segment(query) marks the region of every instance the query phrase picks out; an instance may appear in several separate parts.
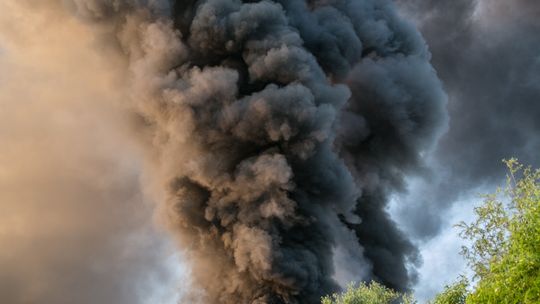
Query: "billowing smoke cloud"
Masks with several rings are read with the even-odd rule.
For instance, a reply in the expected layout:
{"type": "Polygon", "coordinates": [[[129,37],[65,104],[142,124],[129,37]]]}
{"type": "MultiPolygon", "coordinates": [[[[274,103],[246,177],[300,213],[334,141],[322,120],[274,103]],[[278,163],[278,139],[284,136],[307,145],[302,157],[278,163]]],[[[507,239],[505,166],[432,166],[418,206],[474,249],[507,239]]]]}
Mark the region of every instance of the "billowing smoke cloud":
{"type": "Polygon", "coordinates": [[[394,191],[404,190],[404,176],[422,169],[422,157],[429,152],[446,123],[444,94],[429,60],[427,48],[414,27],[399,18],[392,1],[248,1],[226,0],[187,1],[129,1],[68,0],[66,8],[99,30],[102,44],[112,53],[121,52],[126,60],[128,74],[126,104],[131,113],[134,132],[146,149],[148,168],[145,186],[155,193],[162,215],[177,238],[191,265],[194,282],[205,291],[199,300],[205,303],[317,303],[322,295],[338,290],[335,265],[344,265],[334,256],[347,256],[361,269],[337,269],[359,279],[375,279],[399,290],[407,290],[414,281],[414,271],[407,271],[407,265],[419,262],[416,249],[398,229],[386,211],[387,198],[394,191]]]}
{"type": "Polygon", "coordinates": [[[422,40],[411,26],[398,18],[391,2],[359,1],[342,2],[270,1],[250,2],[214,0],[172,4],[174,22],[165,16],[137,8],[125,15],[127,21],[120,29],[120,42],[129,56],[133,98],[139,118],[139,132],[147,134],[146,140],[152,147],[150,153],[157,164],[155,176],[167,185],[166,208],[170,226],[177,232],[183,248],[188,248],[195,279],[206,292],[205,301],[211,303],[314,303],[321,295],[338,289],[334,278],[333,253],[336,246],[363,261],[366,268],[356,270],[400,290],[406,290],[414,276],[406,270],[406,262],[417,262],[416,250],[395,226],[385,210],[388,192],[403,187],[403,175],[420,167],[422,153],[428,152],[445,121],[443,95],[422,40]]]}
{"type": "Polygon", "coordinates": [[[485,0],[469,1],[398,0],[402,10],[417,20],[433,54],[433,63],[449,95],[449,112],[451,118],[449,131],[442,139],[435,154],[433,162],[437,170],[412,193],[404,213],[411,230],[421,237],[431,237],[440,231],[442,212],[461,197],[480,192],[477,187],[497,185],[504,177],[504,166],[500,163],[503,158],[517,157],[524,162],[535,166],[539,165],[538,151],[540,151],[540,99],[540,43],[538,18],[540,11],[540,2],[523,0],[513,1],[485,0]]]}
{"type": "MultiPolygon", "coordinates": [[[[120,99],[117,68],[96,54],[95,28],[90,29],[39,1],[44,7],[23,6],[21,1],[0,1],[0,156],[0,302],[13,304],[34,303],[68,304],[72,303],[91,304],[95,303],[138,304],[156,303],[156,283],[162,284],[173,278],[165,266],[168,256],[166,244],[152,226],[152,205],[144,198],[139,181],[140,172],[134,143],[129,141],[120,122],[124,120],[120,112],[112,106],[120,99]]],[[[177,292],[172,285],[170,294],[177,292]]]]}

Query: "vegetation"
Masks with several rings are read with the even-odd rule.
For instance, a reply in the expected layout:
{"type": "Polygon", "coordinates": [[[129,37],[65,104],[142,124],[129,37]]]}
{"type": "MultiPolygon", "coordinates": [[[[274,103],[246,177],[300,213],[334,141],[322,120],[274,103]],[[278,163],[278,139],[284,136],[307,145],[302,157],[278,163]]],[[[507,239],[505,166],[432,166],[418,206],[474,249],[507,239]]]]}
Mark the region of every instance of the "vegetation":
{"type": "Polygon", "coordinates": [[[474,242],[470,248],[464,248],[463,253],[479,280],[477,287],[467,299],[467,303],[518,303],[525,304],[540,303],[540,170],[533,170],[518,163],[514,158],[506,162],[509,170],[506,187],[495,194],[486,198],[484,205],[476,209],[477,221],[469,225],[461,224],[463,237],[474,242]]]}
{"type": "Polygon", "coordinates": [[[429,303],[431,304],[465,304],[468,293],[467,289],[469,285],[468,281],[465,277],[461,277],[461,280],[451,285],[446,285],[444,291],[437,295],[434,300],[429,303]]]}
{"type": "Polygon", "coordinates": [[[405,304],[412,304],[416,303],[411,296],[403,295],[376,282],[372,282],[368,285],[365,283],[361,283],[357,285],[350,284],[345,292],[340,294],[334,294],[330,296],[327,296],[322,299],[322,304],[393,304],[399,302],[405,304]]]}
{"type": "MultiPolygon", "coordinates": [[[[469,282],[463,277],[457,282],[447,287],[429,303],[432,304],[527,304],[540,303],[540,170],[524,166],[514,159],[505,161],[509,171],[505,187],[497,190],[494,194],[484,196],[484,203],[475,209],[476,220],[468,224],[463,222],[457,225],[461,230],[460,236],[470,242],[470,246],[463,246],[461,254],[465,257],[477,283],[475,288],[469,292],[469,282]]],[[[371,284],[350,285],[346,292],[322,298],[322,304],[389,304],[400,303],[407,304],[416,303],[411,297],[402,295],[373,281],[371,284]]]]}

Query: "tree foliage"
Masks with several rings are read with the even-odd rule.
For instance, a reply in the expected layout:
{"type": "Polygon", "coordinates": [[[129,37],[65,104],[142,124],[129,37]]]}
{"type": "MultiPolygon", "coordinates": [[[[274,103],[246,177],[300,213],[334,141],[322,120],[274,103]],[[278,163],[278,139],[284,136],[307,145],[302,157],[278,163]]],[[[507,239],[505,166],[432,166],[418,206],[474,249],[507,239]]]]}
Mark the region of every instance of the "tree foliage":
{"type": "Polygon", "coordinates": [[[469,285],[468,281],[465,277],[461,277],[459,281],[453,284],[445,286],[444,291],[436,296],[434,300],[429,303],[431,304],[465,304],[468,293],[467,289],[469,285]]]}
{"type": "Polygon", "coordinates": [[[402,294],[399,293],[376,282],[371,282],[370,284],[362,283],[356,285],[351,283],[349,285],[344,293],[337,293],[330,296],[327,296],[322,299],[322,304],[392,304],[397,303],[408,304],[412,304],[416,303],[411,296],[402,294]]]}
{"type": "Polygon", "coordinates": [[[472,246],[464,250],[464,254],[480,280],[475,290],[468,298],[467,303],[516,303],[525,304],[540,303],[540,170],[522,166],[516,159],[506,161],[509,171],[506,187],[496,193],[501,195],[489,196],[483,206],[477,208],[476,212],[478,219],[472,225],[461,224],[464,236],[473,242],[472,246]]]}

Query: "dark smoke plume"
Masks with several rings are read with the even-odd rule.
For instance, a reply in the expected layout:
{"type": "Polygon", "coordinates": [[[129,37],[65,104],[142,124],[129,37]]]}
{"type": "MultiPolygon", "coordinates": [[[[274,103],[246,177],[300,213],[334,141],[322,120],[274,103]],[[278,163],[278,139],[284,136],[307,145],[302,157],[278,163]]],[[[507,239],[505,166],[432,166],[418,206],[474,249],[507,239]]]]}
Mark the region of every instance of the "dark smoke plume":
{"type": "Polygon", "coordinates": [[[416,236],[426,238],[437,234],[441,227],[443,211],[464,196],[484,191],[476,189],[480,186],[492,187],[504,179],[505,171],[500,161],[504,158],[517,157],[523,162],[536,166],[540,165],[538,154],[540,150],[540,43],[539,30],[540,2],[533,0],[504,1],[500,0],[461,0],[455,1],[433,0],[396,0],[402,10],[416,20],[433,53],[433,63],[449,96],[449,113],[451,118],[448,133],[443,136],[434,155],[434,166],[438,169],[412,194],[404,216],[416,236]]]}
{"type": "Polygon", "coordinates": [[[412,25],[400,19],[392,2],[376,0],[340,1],[253,1],[221,0],[160,2],[156,1],[73,1],[71,8],[87,20],[109,24],[129,62],[132,108],[136,114],[137,130],[147,145],[153,168],[153,179],[166,187],[163,207],[171,228],[177,236],[191,263],[195,282],[205,290],[204,303],[317,303],[322,295],[339,289],[334,277],[334,255],[336,248],[361,261],[365,268],[349,270],[364,279],[375,279],[399,290],[407,290],[414,280],[414,271],[407,271],[407,264],[419,262],[416,249],[398,229],[386,211],[387,196],[394,191],[403,189],[406,174],[422,169],[422,156],[429,152],[446,121],[444,106],[445,96],[429,62],[430,56],[422,39],[412,25]]]}

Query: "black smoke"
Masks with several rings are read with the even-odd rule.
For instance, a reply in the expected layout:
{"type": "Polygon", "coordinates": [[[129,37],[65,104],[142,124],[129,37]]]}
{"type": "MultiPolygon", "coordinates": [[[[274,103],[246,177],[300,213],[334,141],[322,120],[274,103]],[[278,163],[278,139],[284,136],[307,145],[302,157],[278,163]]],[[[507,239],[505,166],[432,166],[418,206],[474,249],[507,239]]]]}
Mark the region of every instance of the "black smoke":
{"type": "Polygon", "coordinates": [[[129,63],[130,105],[136,125],[136,133],[147,148],[153,179],[165,189],[162,207],[168,223],[192,265],[194,281],[205,290],[204,303],[317,303],[321,296],[340,289],[335,279],[334,255],[337,247],[359,260],[364,269],[346,269],[360,279],[374,279],[402,291],[410,289],[416,275],[406,267],[419,262],[417,250],[396,226],[386,210],[389,194],[405,189],[405,176],[423,169],[423,158],[431,149],[446,123],[445,96],[430,61],[426,45],[413,26],[399,17],[393,1],[254,1],[220,0],[160,2],[156,1],[96,1],[73,1],[71,9],[88,21],[107,23],[129,63]]]}

